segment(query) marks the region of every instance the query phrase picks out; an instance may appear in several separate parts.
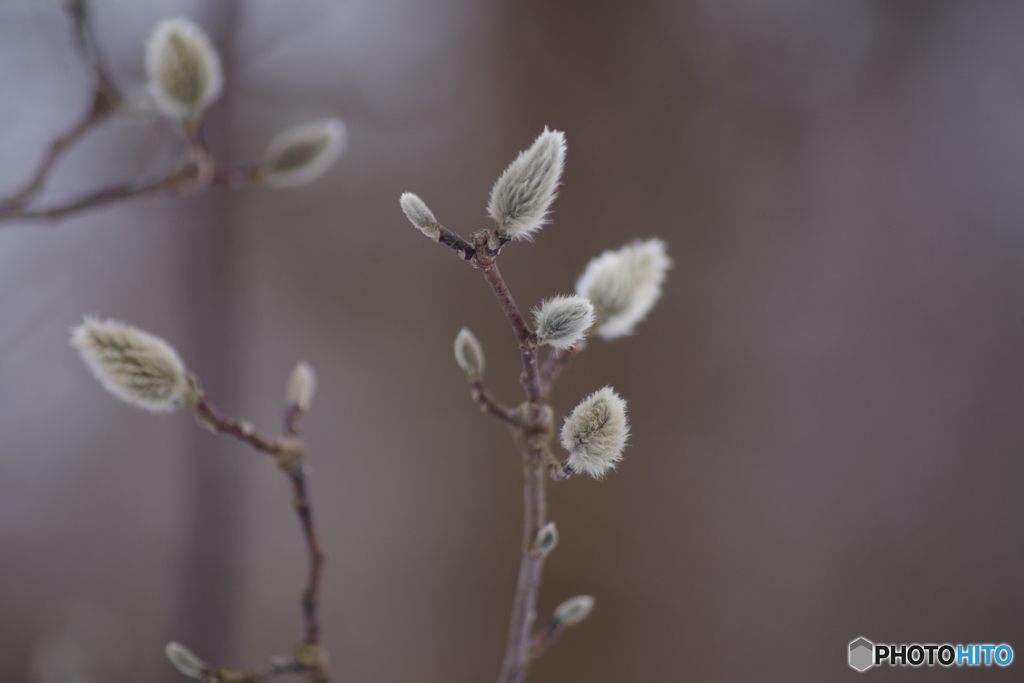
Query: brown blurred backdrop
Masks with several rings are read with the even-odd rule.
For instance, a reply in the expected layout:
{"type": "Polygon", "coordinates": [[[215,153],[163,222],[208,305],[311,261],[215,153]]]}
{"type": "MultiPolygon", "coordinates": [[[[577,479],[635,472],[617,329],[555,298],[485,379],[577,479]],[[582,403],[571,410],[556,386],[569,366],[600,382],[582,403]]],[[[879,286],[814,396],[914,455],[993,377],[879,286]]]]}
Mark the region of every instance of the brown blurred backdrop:
{"type": "MultiPolygon", "coordinates": [[[[224,410],[276,430],[285,377],[300,358],[314,365],[322,387],[305,425],[314,475],[312,490],[328,554],[322,617],[338,683],[489,681],[498,673],[514,584],[520,536],[520,465],[506,430],[476,410],[450,350],[458,328],[469,325],[486,346],[493,390],[508,403],[519,400],[515,343],[482,277],[410,228],[396,203],[402,190],[418,192],[446,225],[465,234],[486,225],[484,209],[492,181],[545,125],[566,131],[570,154],[552,225],[502,255],[502,270],[522,308],[570,290],[588,258],[637,237],[662,236],[676,261],[662,301],[634,338],[591,345],[561,381],[554,402],[564,416],[584,394],[610,383],[629,401],[634,437],[621,468],[602,483],[579,478],[551,487],[551,513],[563,537],[545,572],[541,613],[578,592],[597,595],[597,611],[534,665],[530,682],[854,680],[845,660],[848,641],[1010,643],[1024,657],[1024,352],[1024,4],[1007,2],[651,0],[578,2],[434,0],[96,0],[95,24],[103,51],[125,89],[142,88],[142,43],[159,17],[183,14],[206,26],[224,52],[228,86],[210,121],[214,149],[229,162],[251,159],[284,126],[338,114],[347,121],[351,144],[338,166],[316,185],[285,191],[251,190],[133,201],[49,225],[7,225],[0,235],[0,680],[63,683],[181,680],[161,654],[172,638],[227,666],[248,667],[297,640],[304,557],[285,482],[265,459],[197,429],[187,414],[156,418],[117,402],[95,383],[67,344],[67,330],[89,312],[129,321],[173,342],[224,410]]],[[[19,186],[46,143],[78,115],[90,88],[56,1],[1,0],[0,22],[0,194],[19,186]]],[[[121,120],[95,133],[58,168],[49,198],[168,168],[180,148],[173,132],[159,122],[121,120]]],[[[1009,680],[1014,671],[884,669],[868,673],[877,680],[1009,680]]]]}

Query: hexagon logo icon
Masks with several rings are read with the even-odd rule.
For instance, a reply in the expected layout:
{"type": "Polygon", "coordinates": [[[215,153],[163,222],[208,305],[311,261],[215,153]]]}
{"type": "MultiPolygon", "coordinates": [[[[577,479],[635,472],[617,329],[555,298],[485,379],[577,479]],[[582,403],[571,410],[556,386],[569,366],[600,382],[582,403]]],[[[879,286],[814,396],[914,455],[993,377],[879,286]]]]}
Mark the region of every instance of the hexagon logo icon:
{"type": "Polygon", "coordinates": [[[874,644],[863,637],[861,637],[849,643],[849,665],[857,671],[862,672],[873,666],[873,654],[874,644]]]}

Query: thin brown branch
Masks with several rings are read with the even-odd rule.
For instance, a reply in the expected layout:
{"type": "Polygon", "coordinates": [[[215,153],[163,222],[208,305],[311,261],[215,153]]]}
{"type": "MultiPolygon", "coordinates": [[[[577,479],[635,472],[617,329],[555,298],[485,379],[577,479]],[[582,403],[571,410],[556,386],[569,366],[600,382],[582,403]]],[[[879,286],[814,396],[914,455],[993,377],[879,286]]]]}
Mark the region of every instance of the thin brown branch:
{"type": "Polygon", "coordinates": [[[483,411],[498,418],[512,427],[523,428],[524,424],[523,416],[517,411],[506,407],[497,401],[486,387],[482,378],[470,381],[473,400],[478,403],[483,411]]]}
{"type": "Polygon", "coordinates": [[[556,642],[560,635],[564,632],[565,628],[557,619],[551,619],[537,632],[533,635],[530,646],[530,658],[535,659],[547,651],[548,648],[556,642]]]}
{"type": "Polygon", "coordinates": [[[530,661],[531,634],[536,616],[536,603],[545,557],[528,552],[539,530],[546,522],[545,468],[542,453],[535,447],[527,445],[524,455],[524,521],[523,546],[506,650],[498,683],[521,683],[526,675],[530,661]]]}
{"type": "Polygon", "coordinates": [[[217,680],[246,682],[263,680],[275,676],[298,671],[305,672],[311,683],[327,683],[328,677],[320,645],[320,625],[318,615],[319,594],[325,557],[315,524],[309,494],[306,468],[303,464],[303,446],[299,435],[297,421],[302,412],[294,405],[287,406],[283,417],[285,436],[275,439],[260,435],[249,423],[226,416],[210,404],[201,389],[194,408],[200,423],[217,433],[222,433],[238,439],[255,450],[272,456],[280,469],[288,476],[293,492],[293,506],[299,519],[309,558],[306,587],[302,591],[301,605],[304,628],[303,639],[296,648],[296,659],[279,662],[267,673],[254,673],[244,672],[237,674],[220,670],[215,673],[217,680]]]}
{"type": "Polygon", "coordinates": [[[248,445],[255,450],[273,456],[279,455],[283,449],[281,442],[258,434],[250,423],[228,417],[215,408],[207,399],[204,393],[200,393],[200,397],[194,407],[198,418],[202,425],[217,433],[225,434],[233,437],[248,445]]]}
{"type": "Polygon", "coordinates": [[[68,130],[56,138],[49,146],[30,177],[21,189],[0,201],[0,215],[24,207],[26,203],[42,190],[52,168],[68,149],[93,127],[114,112],[121,100],[121,95],[100,60],[88,22],[88,8],[86,0],[68,0],[65,7],[72,24],[74,41],[77,50],[94,75],[92,99],[87,109],[72,125],[68,130]]]}
{"type": "Polygon", "coordinates": [[[543,397],[547,398],[550,394],[554,383],[571,362],[574,356],[586,348],[587,342],[584,338],[569,350],[552,349],[547,353],[540,370],[540,380],[543,397]]]}

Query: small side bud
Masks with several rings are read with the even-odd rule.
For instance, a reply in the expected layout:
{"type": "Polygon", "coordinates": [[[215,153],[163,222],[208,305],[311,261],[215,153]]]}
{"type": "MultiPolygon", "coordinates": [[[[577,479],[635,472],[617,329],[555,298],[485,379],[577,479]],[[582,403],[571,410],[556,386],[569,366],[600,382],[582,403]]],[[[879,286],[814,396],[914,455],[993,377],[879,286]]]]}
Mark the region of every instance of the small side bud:
{"type": "Polygon", "coordinates": [[[581,622],[589,616],[593,609],[595,604],[595,600],[592,596],[586,595],[580,595],[569,599],[564,602],[555,610],[553,618],[559,626],[566,627],[575,625],[581,622]]]}
{"type": "Polygon", "coordinates": [[[594,309],[591,303],[583,297],[571,295],[560,295],[544,301],[539,308],[534,310],[534,317],[538,344],[548,344],[559,349],[569,349],[585,336],[586,332],[594,323],[594,309]]]}
{"type": "Polygon", "coordinates": [[[309,184],[321,178],[335,163],[344,151],[347,139],[345,125],[340,119],[334,118],[303,124],[287,129],[276,136],[268,145],[260,169],[260,176],[264,184],[273,188],[283,188],[309,184]]]}
{"type": "Polygon", "coordinates": [[[547,222],[549,209],[556,196],[558,185],[563,171],[566,149],[564,133],[545,129],[528,150],[522,151],[493,185],[487,212],[496,222],[498,235],[513,239],[529,238],[547,222]]]}
{"type": "Polygon", "coordinates": [[[485,357],[481,344],[468,328],[462,328],[456,337],[454,347],[456,361],[469,380],[473,381],[483,376],[485,367],[485,357]]]}
{"type": "Polygon", "coordinates": [[[197,679],[202,679],[206,666],[197,656],[188,649],[179,643],[175,642],[169,642],[165,648],[165,654],[178,671],[186,676],[197,679]]]}
{"type": "Polygon", "coordinates": [[[294,405],[302,412],[308,412],[315,394],[317,385],[316,376],[311,366],[305,362],[299,362],[289,376],[286,392],[286,405],[294,405]]]}
{"type": "Polygon", "coordinates": [[[173,18],[159,21],[147,43],[145,64],[150,92],[157,107],[166,117],[181,121],[195,120],[221,93],[223,82],[221,63],[218,54],[205,32],[189,20],[182,18],[173,18]]]}
{"type": "Polygon", "coordinates": [[[593,303],[597,320],[596,334],[608,340],[631,334],[638,323],[643,320],[661,295],[662,287],[668,269],[673,265],[667,253],[665,243],[658,238],[644,241],[636,241],[616,251],[607,251],[590,261],[577,283],[576,292],[593,303]]]}
{"type": "Polygon", "coordinates": [[[626,402],[609,387],[604,387],[584,399],[566,420],[561,431],[561,444],[570,454],[567,463],[572,470],[584,472],[597,479],[601,478],[620,461],[629,435],[629,427],[626,416],[626,402]]]}
{"type": "Polygon", "coordinates": [[[405,192],[400,199],[400,206],[411,223],[428,237],[435,241],[440,239],[440,227],[432,212],[422,199],[410,192],[405,192]]]}
{"type": "Polygon", "coordinates": [[[112,320],[103,321],[87,316],[83,323],[71,330],[71,342],[98,381],[112,394],[124,401],[153,412],[169,412],[196,401],[196,389],[189,380],[185,367],[175,350],[163,340],[129,325],[112,320]]]}
{"type": "Polygon", "coordinates": [[[557,528],[554,522],[550,522],[538,531],[534,544],[541,557],[548,555],[557,546],[559,539],[557,528]]]}

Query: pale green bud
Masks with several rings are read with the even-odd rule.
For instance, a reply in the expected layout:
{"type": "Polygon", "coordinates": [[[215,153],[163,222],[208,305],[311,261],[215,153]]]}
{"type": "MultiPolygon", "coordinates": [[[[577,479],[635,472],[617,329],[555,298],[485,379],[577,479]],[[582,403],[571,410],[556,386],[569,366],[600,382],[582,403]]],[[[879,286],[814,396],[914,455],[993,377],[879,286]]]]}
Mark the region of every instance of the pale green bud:
{"type": "Polygon", "coordinates": [[[626,402],[609,387],[604,387],[584,399],[565,421],[561,433],[561,444],[570,454],[566,464],[575,471],[586,473],[597,479],[601,478],[620,461],[629,435],[629,427],[626,416],[626,402]]]}
{"type": "Polygon", "coordinates": [[[566,627],[575,625],[587,618],[594,608],[595,600],[592,596],[586,595],[578,595],[564,602],[555,610],[553,618],[559,625],[566,627]]]}
{"type": "Polygon", "coordinates": [[[196,389],[189,380],[185,367],[175,350],[163,340],[129,325],[112,320],[103,321],[87,316],[82,324],[72,329],[71,342],[96,378],[110,393],[127,402],[153,412],[169,412],[192,403],[196,397],[196,389]]]}
{"type": "Polygon", "coordinates": [[[462,328],[455,339],[454,350],[457,362],[470,381],[475,380],[483,376],[485,367],[485,357],[481,344],[468,328],[462,328]]]}
{"type": "Polygon", "coordinates": [[[145,64],[150,92],[157,107],[165,116],[177,120],[194,120],[220,95],[223,85],[223,77],[219,56],[208,37],[198,26],[184,18],[162,19],[154,29],[147,44],[145,64]]]}
{"type": "Polygon", "coordinates": [[[292,187],[311,183],[319,179],[332,167],[343,152],[346,144],[346,129],[341,119],[333,118],[300,125],[287,129],[274,138],[268,146],[261,165],[261,177],[264,184],[274,188],[292,187]]]}

